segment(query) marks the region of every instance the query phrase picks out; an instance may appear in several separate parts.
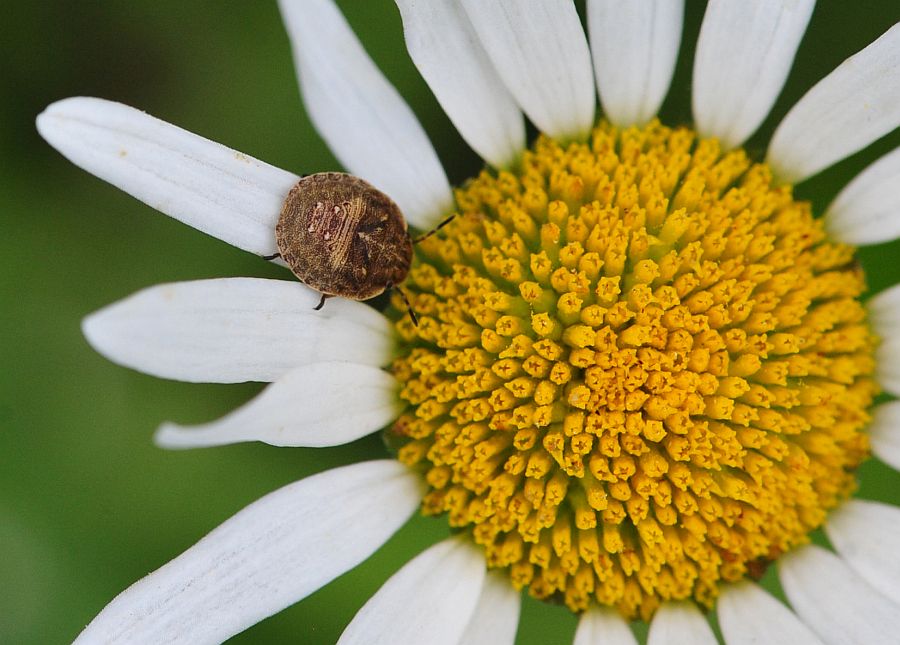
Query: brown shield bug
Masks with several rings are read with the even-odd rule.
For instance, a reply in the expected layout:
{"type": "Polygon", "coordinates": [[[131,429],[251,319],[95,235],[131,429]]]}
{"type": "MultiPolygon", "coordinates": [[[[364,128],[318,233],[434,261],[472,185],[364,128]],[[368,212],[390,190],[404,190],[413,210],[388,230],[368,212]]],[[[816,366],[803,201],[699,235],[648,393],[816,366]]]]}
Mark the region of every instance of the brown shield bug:
{"type": "MultiPolygon", "coordinates": [[[[393,200],[364,180],[344,173],[326,172],[302,177],[285,199],[275,231],[278,253],[265,259],[282,258],[297,278],[323,295],[316,309],[320,309],[328,297],[339,296],[355,300],[366,300],[398,286],[405,280],[411,265],[413,244],[430,235],[452,219],[448,218],[432,231],[415,240],[410,237],[405,219],[393,200]]],[[[409,309],[412,320],[416,323],[415,314],[409,309]]]]}

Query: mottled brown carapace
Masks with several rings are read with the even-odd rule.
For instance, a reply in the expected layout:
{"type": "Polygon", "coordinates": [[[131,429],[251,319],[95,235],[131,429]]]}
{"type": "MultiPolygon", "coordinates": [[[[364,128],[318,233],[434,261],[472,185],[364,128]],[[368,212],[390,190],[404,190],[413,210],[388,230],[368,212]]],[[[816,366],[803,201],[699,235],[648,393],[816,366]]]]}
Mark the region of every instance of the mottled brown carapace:
{"type": "Polygon", "coordinates": [[[404,281],[409,271],[412,255],[412,243],[405,220],[396,204],[386,195],[358,177],[333,172],[315,174],[302,178],[290,191],[284,203],[276,229],[276,243],[281,256],[295,275],[304,283],[325,295],[360,300],[369,299],[404,281]]]}

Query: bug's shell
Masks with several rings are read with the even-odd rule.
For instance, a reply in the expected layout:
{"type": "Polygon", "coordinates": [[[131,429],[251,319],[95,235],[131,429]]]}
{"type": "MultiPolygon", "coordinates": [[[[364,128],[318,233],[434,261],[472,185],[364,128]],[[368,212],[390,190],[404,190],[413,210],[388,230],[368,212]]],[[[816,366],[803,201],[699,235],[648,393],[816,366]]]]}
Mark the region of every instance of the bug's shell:
{"type": "Polygon", "coordinates": [[[341,173],[328,172],[303,177],[291,190],[284,203],[276,229],[276,242],[280,254],[291,270],[303,283],[324,294],[358,300],[364,300],[381,294],[388,286],[401,284],[408,274],[412,257],[412,244],[404,217],[396,204],[386,195],[358,177],[341,173]]]}

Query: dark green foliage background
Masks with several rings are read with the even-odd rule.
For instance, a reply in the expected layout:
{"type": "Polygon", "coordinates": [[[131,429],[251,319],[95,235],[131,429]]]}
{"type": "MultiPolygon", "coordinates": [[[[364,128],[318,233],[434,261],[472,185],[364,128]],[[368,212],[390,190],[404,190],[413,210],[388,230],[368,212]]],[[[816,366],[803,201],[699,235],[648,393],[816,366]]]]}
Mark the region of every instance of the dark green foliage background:
{"type": "MultiPolygon", "coordinates": [[[[121,101],[298,174],[340,168],[306,118],[300,102],[287,42],[274,1],[155,0],[54,2],[6,3],[0,33],[0,219],[0,643],[68,642],[120,590],[181,552],[230,515],[267,492],[317,471],[385,454],[377,436],[331,450],[282,449],[251,444],[196,451],[166,452],[153,447],[150,436],[161,421],[198,422],[218,417],[254,395],[260,385],[195,385],[159,380],[113,365],[88,348],[78,327],[84,315],[144,287],[162,282],[224,276],[289,277],[284,271],[163,216],[72,166],[39,139],[32,123],[47,103],[70,95],[93,95],[121,101]]],[[[370,560],[311,597],[235,638],[234,642],[333,643],[356,610],[406,560],[448,532],[441,522],[416,517],[370,560]]],[[[406,55],[398,13],[390,0],[340,2],[368,50],[418,114],[454,182],[478,172],[479,161],[453,130],[406,55]]],[[[770,133],[789,107],[818,79],[900,19],[897,0],[852,3],[830,0],[819,4],[782,98],[749,149],[761,156],[770,133]]],[[[866,165],[900,143],[896,132],[796,189],[821,211],[844,183],[866,165]]],[[[668,123],[689,123],[691,57],[704,4],[689,0],[681,61],[662,115],[668,123]]],[[[519,643],[570,643],[576,621],[565,610],[525,601],[519,643]]],[[[874,292],[900,280],[900,242],[866,249],[861,254],[874,292]]],[[[866,497],[900,502],[900,475],[871,461],[861,469],[861,490],[866,497]]]]}

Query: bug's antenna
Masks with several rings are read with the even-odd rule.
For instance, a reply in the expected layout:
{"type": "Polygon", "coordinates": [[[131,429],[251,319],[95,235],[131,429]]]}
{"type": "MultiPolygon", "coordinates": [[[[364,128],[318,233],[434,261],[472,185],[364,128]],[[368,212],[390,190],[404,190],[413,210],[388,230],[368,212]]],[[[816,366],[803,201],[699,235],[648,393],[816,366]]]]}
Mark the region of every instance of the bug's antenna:
{"type": "Polygon", "coordinates": [[[404,290],[398,286],[388,282],[386,289],[394,290],[398,292],[406,305],[407,312],[414,326],[418,327],[418,319],[404,290]]]}
{"type": "Polygon", "coordinates": [[[457,216],[456,212],[445,219],[435,227],[429,231],[413,239],[412,242],[413,244],[417,244],[430,237],[438,231],[450,223],[457,216]]]}
{"type": "Polygon", "coordinates": [[[260,257],[265,260],[270,261],[281,257],[281,252],[270,255],[266,255],[260,257]]]}

